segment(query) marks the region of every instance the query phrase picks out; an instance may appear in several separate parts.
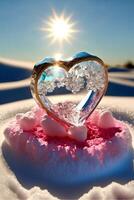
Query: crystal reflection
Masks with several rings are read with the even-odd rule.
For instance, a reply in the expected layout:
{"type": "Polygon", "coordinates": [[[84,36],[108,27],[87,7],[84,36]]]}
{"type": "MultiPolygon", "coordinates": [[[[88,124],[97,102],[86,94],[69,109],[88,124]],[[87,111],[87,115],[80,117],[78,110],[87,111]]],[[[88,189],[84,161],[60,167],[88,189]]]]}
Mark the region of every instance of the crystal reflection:
{"type": "Polygon", "coordinates": [[[85,61],[80,63],[73,66],[68,72],[61,67],[56,65],[48,67],[41,75],[40,79],[38,81],[38,92],[41,99],[44,105],[52,112],[56,114],[60,118],[70,123],[70,124],[79,125],[83,124],[85,119],[87,118],[97,104],[101,96],[102,96],[105,83],[105,74],[103,66],[95,61],[85,61]],[[50,94],[52,96],[55,91],[62,90],[62,94],[65,94],[62,98],[59,96],[55,102],[55,98],[51,98],[50,94]],[[68,93],[70,93],[69,95],[65,95],[68,93]]]}

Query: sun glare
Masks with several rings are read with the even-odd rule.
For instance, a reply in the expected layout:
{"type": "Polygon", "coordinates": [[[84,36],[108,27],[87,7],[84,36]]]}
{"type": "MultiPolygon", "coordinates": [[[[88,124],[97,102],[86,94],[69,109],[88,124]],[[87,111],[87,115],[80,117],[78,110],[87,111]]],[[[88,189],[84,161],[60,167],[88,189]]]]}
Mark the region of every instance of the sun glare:
{"type": "Polygon", "coordinates": [[[62,54],[60,53],[56,53],[54,56],[55,60],[57,61],[61,59],[62,58],[62,54]]]}
{"type": "Polygon", "coordinates": [[[62,14],[59,16],[55,13],[57,12],[53,12],[53,14],[47,22],[46,21],[42,29],[42,30],[48,33],[48,35],[46,35],[52,39],[52,42],[58,41],[61,42],[64,40],[69,42],[74,32],[78,31],[75,29],[74,28],[75,23],[71,22],[71,17],[69,16],[70,17],[65,17],[64,14],[62,14]]]}

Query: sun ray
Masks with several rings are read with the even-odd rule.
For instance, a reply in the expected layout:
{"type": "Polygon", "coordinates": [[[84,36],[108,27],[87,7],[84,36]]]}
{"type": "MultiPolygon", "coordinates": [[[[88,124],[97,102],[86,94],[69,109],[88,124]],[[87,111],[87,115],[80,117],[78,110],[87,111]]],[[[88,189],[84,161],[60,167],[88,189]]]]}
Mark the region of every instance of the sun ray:
{"type": "Polygon", "coordinates": [[[40,29],[44,32],[46,32],[49,34],[46,36],[52,39],[52,43],[57,41],[61,43],[63,40],[69,42],[72,38],[74,33],[79,31],[74,28],[76,23],[72,22],[71,21],[72,16],[71,15],[67,17],[65,17],[64,11],[59,17],[57,14],[54,9],[53,11],[52,9],[52,16],[48,19],[47,23],[46,20],[42,28],[40,29]]]}

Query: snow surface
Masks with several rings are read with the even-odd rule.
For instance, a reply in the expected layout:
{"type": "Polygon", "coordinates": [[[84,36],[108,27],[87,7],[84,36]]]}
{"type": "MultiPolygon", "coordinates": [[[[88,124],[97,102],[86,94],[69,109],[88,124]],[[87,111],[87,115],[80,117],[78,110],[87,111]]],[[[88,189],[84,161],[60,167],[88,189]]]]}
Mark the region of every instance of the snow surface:
{"type": "MultiPolygon", "coordinates": [[[[0,151],[0,200],[40,200],[58,199],[59,197],[60,196],[55,193],[51,192],[48,188],[39,187],[35,185],[31,187],[26,187],[20,180],[16,173],[12,170],[10,165],[7,164],[7,160],[6,159],[3,155],[2,151],[0,151]]],[[[93,187],[86,188],[84,192],[84,189],[80,196],[75,195],[81,200],[88,200],[92,199],[97,200],[105,199],[114,200],[119,199],[123,200],[130,199],[134,199],[134,168],[132,172],[128,172],[128,176],[125,181],[118,181],[113,179],[114,182],[110,182],[100,186],[100,185],[93,187]]],[[[3,133],[3,129],[5,125],[5,123],[9,120],[18,112],[22,112],[27,110],[33,105],[33,101],[21,101],[23,102],[18,102],[15,104],[6,105],[6,107],[1,107],[0,122],[1,122],[0,131],[1,131],[0,138],[0,144],[2,145],[3,140],[4,138],[3,133]]],[[[115,112],[115,115],[119,118],[126,121],[132,125],[130,126],[134,126],[134,108],[132,111],[132,106],[130,107],[124,104],[124,106],[122,100],[118,98],[119,99],[115,101],[118,105],[122,105],[122,109],[124,107],[123,111],[121,111],[115,112]]],[[[113,103],[113,98],[109,98],[105,105],[103,106],[110,104],[110,108],[113,103]]],[[[127,103],[128,105],[132,105],[131,100],[129,101],[128,99],[127,103]]],[[[133,133],[133,127],[131,132],[133,133]]],[[[134,141],[133,139],[133,143],[134,145],[134,141]]]]}

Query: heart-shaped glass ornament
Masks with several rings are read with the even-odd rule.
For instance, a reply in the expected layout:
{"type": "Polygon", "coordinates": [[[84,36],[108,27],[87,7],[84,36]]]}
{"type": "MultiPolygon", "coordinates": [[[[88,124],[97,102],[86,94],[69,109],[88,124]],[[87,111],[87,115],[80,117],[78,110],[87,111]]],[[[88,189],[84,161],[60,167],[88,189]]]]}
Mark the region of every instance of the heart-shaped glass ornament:
{"type": "Polygon", "coordinates": [[[57,60],[53,58],[46,58],[42,61],[36,64],[33,70],[31,82],[31,89],[33,96],[39,105],[44,108],[46,112],[54,118],[61,121],[65,123],[69,126],[78,126],[84,124],[85,121],[93,111],[105,93],[108,83],[108,79],[107,70],[102,60],[95,56],[89,54],[85,52],[80,52],[71,58],[67,60],[57,60]]]}

